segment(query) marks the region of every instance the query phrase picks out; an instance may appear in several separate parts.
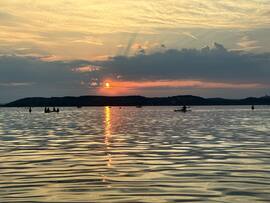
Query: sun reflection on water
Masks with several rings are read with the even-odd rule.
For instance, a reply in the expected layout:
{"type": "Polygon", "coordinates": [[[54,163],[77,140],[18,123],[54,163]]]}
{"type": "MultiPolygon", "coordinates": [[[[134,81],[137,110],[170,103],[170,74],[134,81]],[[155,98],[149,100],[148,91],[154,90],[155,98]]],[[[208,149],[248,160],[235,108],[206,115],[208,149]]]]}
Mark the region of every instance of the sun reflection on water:
{"type": "Polygon", "coordinates": [[[105,117],[105,123],[104,121],[105,125],[105,144],[107,145],[107,149],[109,149],[110,142],[109,140],[111,136],[111,111],[110,107],[106,106],[104,109],[105,117]]]}
{"type": "MultiPolygon", "coordinates": [[[[106,158],[106,164],[108,168],[111,168],[112,166],[112,157],[110,153],[111,147],[110,148],[111,128],[111,111],[110,107],[106,106],[105,108],[104,106],[104,141],[106,148],[106,155],[105,160],[106,158]]],[[[102,175],[102,182],[108,182],[108,177],[106,175],[102,175]]],[[[109,184],[107,187],[111,187],[109,184]]]]}

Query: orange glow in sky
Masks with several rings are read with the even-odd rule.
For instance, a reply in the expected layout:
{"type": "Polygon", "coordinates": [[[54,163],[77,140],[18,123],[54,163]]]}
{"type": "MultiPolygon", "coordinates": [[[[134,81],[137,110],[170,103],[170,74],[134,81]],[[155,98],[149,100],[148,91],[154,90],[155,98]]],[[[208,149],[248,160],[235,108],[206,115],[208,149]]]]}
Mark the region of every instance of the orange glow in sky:
{"type": "Polygon", "coordinates": [[[254,83],[230,83],[214,82],[195,80],[158,80],[156,81],[115,81],[105,82],[103,87],[99,88],[99,93],[105,95],[118,95],[131,94],[135,92],[139,89],[148,88],[158,88],[162,87],[175,88],[184,88],[191,87],[207,89],[223,88],[224,89],[234,89],[241,88],[245,89],[254,88],[260,88],[261,86],[260,84],[254,83]]]}

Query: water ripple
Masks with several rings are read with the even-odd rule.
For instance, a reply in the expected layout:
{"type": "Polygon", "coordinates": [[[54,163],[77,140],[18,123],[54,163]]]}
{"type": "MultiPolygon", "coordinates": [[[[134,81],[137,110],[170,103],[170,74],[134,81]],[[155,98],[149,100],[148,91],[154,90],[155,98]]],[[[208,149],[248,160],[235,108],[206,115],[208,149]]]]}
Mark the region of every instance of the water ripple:
{"type": "Polygon", "coordinates": [[[195,107],[191,113],[183,114],[174,112],[172,107],[149,107],[138,109],[131,107],[120,108],[116,107],[101,107],[97,108],[65,108],[58,114],[44,114],[42,109],[34,108],[31,115],[24,109],[0,109],[0,202],[270,202],[270,109],[262,107],[253,112],[246,107],[195,107]]]}

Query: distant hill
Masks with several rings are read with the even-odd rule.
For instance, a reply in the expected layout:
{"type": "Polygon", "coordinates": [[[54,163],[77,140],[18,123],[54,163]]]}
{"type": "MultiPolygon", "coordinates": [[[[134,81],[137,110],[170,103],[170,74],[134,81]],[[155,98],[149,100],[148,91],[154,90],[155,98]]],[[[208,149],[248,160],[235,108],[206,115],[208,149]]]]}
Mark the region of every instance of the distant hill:
{"type": "Polygon", "coordinates": [[[66,106],[167,106],[190,105],[252,105],[270,105],[270,97],[268,96],[258,98],[252,97],[247,98],[243,99],[235,99],[213,98],[204,98],[196,96],[188,95],[181,95],[183,96],[161,97],[157,97],[151,98],[140,96],[117,96],[113,97],[105,96],[91,96],[69,97],[55,97],[47,98],[37,97],[20,99],[10,103],[9,103],[2,106],[9,107],[30,107],[28,106],[37,107],[42,107],[59,106],[57,107],[66,106]]]}

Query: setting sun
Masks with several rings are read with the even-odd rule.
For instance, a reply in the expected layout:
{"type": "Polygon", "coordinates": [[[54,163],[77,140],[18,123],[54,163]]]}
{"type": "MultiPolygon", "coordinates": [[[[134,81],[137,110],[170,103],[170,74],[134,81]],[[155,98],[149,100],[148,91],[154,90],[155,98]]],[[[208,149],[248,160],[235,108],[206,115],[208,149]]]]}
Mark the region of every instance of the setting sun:
{"type": "Polygon", "coordinates": [[[105,85],[106,88],[110,88],[111,87],[110,83],[106,82],[105,85]]]}

